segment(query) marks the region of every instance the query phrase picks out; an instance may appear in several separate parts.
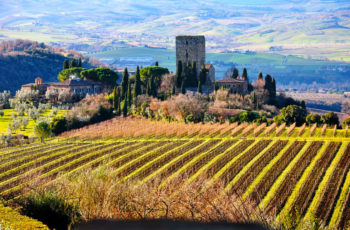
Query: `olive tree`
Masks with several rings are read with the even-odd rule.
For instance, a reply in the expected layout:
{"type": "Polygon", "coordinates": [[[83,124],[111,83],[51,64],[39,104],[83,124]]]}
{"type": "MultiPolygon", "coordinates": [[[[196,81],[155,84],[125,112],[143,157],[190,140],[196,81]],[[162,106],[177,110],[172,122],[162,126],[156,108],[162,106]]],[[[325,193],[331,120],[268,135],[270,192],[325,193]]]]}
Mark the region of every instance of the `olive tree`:
{"type": "Polygon", "coordinates": [[[51,130],[48,123],[44,122],[41,122],[37,124],[34,128],[34,132],[37,137],[40,138],[42,144],[43,142],[44,144],[44,139],[49,137],[51,134],[51,130]]]}

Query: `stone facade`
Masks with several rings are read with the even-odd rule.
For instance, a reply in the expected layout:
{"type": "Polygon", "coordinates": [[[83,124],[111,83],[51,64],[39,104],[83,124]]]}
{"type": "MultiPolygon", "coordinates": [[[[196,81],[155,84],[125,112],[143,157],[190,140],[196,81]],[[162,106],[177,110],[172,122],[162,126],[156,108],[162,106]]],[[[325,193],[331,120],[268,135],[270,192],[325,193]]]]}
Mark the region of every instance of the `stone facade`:
{"type": "Polygon", "coordinates": [[[215,81],[215,69],[213,65],[212,64],[209,64],[205,65],[205,66],[207,73],[207,81],[206,79],[207,84],[213,84],[215,81]]]}
{"type": "Polygon", "coordinates": [[[227,77],[227,78],[220,80],[216,81],[218,85],[219,88],[222,88],[229,89],[231,93],[243,94],[242,95],[249,93],[248,92],[248,82],[239,78],[238,79],[234,79],[230,77],[227,77]]]}
{"type": "Polygon", "coordinates": [[[186,64],[188,63],[192,64],[193,61],[197,62],[196,63],[198,78],[200,71],[201,65],[205,65],[206,60],[205,59],[206,55],[205,44],[205,37],[203,36],[176,36],[176,62],[181,61],[184,69],[186,64]]]}

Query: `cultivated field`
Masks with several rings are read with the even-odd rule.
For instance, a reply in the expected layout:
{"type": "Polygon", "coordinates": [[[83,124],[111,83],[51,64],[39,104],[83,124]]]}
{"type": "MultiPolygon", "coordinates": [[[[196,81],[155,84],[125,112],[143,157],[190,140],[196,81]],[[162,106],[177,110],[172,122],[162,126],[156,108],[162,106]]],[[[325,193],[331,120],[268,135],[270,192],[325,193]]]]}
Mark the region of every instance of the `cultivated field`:
{"type": "Polygon", "coordinates": [[[116,184],[135,180],[145,182],[158,183],[159,188],[168,188],[179,178],[186,178],[186,184],[194,183],[204,178],[209,182],[204,185],[209,189],[219,183],[223,185],[222,194],[241,195],[243,200],[252,200],[255,208],[263,210],[266,215],[273,216],[277,222],[283,222],[291,218],[305,218],[316,217],[333,227],[347,227],[350,216],[350,158],[350,139],[347,129],[341,130],[323,127],[291,127],[261,124],[237,124],[207,125],[159,122],[136,118],[118,118],[78,130],[64,133],[61,138],[49,141],[45,144],[35,144],[19,147],[0,149],[0,195],[7,200],[14,199],[23,193],[23,189],[35,181],[45,186],[54,182],[58,176],[64,173],[71,174],[86,169],[93,169],[102,164],[113,169],[111,173],[117,180],[116,184]]]}

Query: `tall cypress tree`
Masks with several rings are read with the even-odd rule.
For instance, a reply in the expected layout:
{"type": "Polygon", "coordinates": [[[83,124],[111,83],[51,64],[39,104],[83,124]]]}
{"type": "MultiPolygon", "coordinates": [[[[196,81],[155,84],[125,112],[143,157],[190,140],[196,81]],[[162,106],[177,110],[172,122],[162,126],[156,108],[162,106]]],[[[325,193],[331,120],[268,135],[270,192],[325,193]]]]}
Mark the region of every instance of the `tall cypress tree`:
{"type": "Polygon", "coordinates": [[[216,92],[219,88],[218,82],[215,82],[214,85],[214,89],[216,92]]]}
{"type": "Polygon", "coordinates": [[[184,94],[186,93],[185,82],[186,81],[182,81],[181,88],[181,93],[184,94]]]}
{"type": "Polygon", "coordinates": [[[259,80],[263,80],[263,76],[262,72],[259,72],[258,79],[259,80]]]}
{"type": "Polygon", "coordinates": [[[116,102],[115,106],[116,114],[119,116],[121,112],[120,103],[121,92],[120,87],[116,87],[116,97],[115,101],[116,99],[115,104],[116,102]]]}
{"type": "Polygon", "coordinates": [[[201,81],[198,81],[198,84],[197,93],[201,93],[202,95],[202,86],[201,81]]]}
{"type": "Polygon", "coordinates": [[[175,75],[176,81],[176,87],[180,88],[181,87],[182,79],[182,71],[183,73],[182,65],[182,61],[178,61],[177,66],[176,77],[175,75]]]}
{"type": "Polygon", "coordinates": [[[239,72],[237,68],[234,68],[233,70],[232,77],[233,79],[237,79],[239,75],[239,72]]]}
{"type": "Polygon", "coordinates": [[[127,92],[129,79],[128,69],[126,68],[125,67],[123,74],[121,85],[121,97],[123,101],[127,95],[126,96],[127,92]]]}
{"type": "Polygon", "coordinates": [[[76,60],[74,59],[72,59],[69,63],[69,68],[73,68],[77,66],[76,60]]]}
{"type": "Polygon", "coordinates": [[[148,82],[147,80],[146,94],[149,96],[153,95],[152,94],[151,82],[151,78],[149,78],[148,82]]]}
{"type": "Polygon", "coordinates": [[[273,90],[272,79],[271,75],[267,74],[265,78],[265,85],[264,87],[266,91],[267,89],[270,98],[274,97],[273,96],[273,90]]]}
{"type": "Polygon", "coordinates": [[[138,95],[141,95],[141,84],[140,73],[139,66],[137,66],[135,77],[135,81],[133,91],[133,96],[134,100],[136,99],[138,95]]]}
{"type": "Polygon", "coordinates": [[[63,65],[63,70],[68,69],[69,69],[69,64],[67,59],[65,59],[63,65]]]}
{"type": "Polygon", "coordinates": [[[130,107],[132,103],[132,94],[130,85],[130,81],[129,80],[127,94],[127,98],[128,106],[130,107]]]}
{"type": "Polygon", "coordinates": [[[202,65],[201,68],[199,77],[199,81],[200,81],[202,85],[206,84],[207,76],[207,71],[204,65],[202,65]]]}
{"type": "Polygon", "coordinates": [[[127,97],[126,97],[123,104],[122,112],[124,117],[127,117],[128,105],[127,97]]]}
{"type": "Polygon", "coordinates": [[[113,91],[113,106],[114,110],[117,110],[117,95],[116,90],[117,92],[116,88],[116,86],[113,91]]]}
{"type": "Polygon", "coordinates": [[[82,59],[80,57],[78,60],[77,67],[82,67],[82,59]]]}
{"type": "Polygon", "coordinates": [[[243,70],[242,76],[242,80],[248,81],[248,77],[247,70],[245,67],[243,70]]]}
{"type": "Polygon", "coordinates": [[[196,87],[198,84],[197,72],[197,68],[196,65],[197,65],[195,61],[192,62],[191,71],[191,85],[192,87],[196,87]]]}
{"type": "Polygon", "coordinates": [[[159,62],[157,60],[155,63],[156,68],[157,67],[159,66],[159,62]]]}
{"type": "Polygon", "coordinates": [[[276,83],[275,78],[272,78],[272,93],[271,91],[272,95],[270,95],[274,98],[276,98],[276,83]]]}

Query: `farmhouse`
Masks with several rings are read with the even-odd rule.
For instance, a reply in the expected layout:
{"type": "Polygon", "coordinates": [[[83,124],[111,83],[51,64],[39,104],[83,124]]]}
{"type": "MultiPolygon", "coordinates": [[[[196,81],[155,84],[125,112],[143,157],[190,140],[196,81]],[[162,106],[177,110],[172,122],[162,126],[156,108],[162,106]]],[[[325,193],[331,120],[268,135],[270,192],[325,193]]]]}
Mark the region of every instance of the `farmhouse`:
{"type": "Polygon", "coordinates": [[[27,85],[22,85],[22,90],[39,90],[40,95],[44,95],[48,89],[49,90],[52,91],[56,93],[61,93],[62,91],[66,91],[74,93],[87,94],[97,94],[102,92],[103,90],[103,84],[99,82],[90,81],[83,79],[84,80],[78,79],[68,79],[62,82],[44,83],[40,77],[39,77],[35,79],[35,83],[25,84],[27,85]]]}
{"type": "Polygon", "coordinates": [[[229,77],[228,77],[221,80],[216,81],[218,85],[219,88],[224,88],[229,89],[232,93],[245,94],[248,92],[248,83],[246,80],[240,79],[241,78],[236,79],[229,77]]]}

